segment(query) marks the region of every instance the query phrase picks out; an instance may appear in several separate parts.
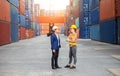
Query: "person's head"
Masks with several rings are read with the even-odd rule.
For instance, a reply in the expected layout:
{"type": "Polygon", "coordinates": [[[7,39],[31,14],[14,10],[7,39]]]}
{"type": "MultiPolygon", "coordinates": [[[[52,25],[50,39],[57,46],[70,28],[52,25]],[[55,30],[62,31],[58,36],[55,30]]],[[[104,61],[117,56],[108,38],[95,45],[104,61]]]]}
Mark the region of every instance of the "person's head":
{"type": "Polygon", "coordinates": [[[76,33],[77,28],[76,25],[71,25],[70,30],[71,33],[76,33]]]}
{"type": "Polygon", "coordinates": [[[53,26],[52,29],[53,33],[58,33],[58,27],[57,26],[53,26]]]}

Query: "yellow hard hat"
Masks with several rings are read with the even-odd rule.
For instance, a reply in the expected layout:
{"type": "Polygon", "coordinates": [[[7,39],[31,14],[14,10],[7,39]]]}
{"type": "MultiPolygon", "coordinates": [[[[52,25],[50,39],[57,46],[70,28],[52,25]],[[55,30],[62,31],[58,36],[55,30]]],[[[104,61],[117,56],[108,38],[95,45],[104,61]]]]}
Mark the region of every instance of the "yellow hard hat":
{"type": "Polygon", "coordinates": [[[71,27],[69,28],[76,29],[77,29],[76,25],[71,25],[71,27]]]}

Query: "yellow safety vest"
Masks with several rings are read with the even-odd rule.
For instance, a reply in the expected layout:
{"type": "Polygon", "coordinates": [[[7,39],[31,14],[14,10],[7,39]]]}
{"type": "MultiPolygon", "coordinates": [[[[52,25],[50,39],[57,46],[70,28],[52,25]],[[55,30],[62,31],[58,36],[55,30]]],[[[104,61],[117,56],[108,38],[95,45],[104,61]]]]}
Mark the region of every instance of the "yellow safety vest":
{"type": "MultiPolygon", "coordinates": [[[[69,40],[71,40],[75,39],[76,34],[71,34],[68,36],[69,40]]],[[[69,42],[69,45],[72,46],[76,46],[77,44],[77,42],[69,42]]]]}

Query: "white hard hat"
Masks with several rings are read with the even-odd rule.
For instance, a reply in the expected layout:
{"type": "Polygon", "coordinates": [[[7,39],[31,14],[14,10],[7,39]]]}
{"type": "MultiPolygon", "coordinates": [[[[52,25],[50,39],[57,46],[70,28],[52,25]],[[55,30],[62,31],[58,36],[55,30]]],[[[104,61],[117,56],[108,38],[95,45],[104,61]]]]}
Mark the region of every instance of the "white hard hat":
{"type": "Polygon", "coordinates": [[[57,26],[53,26],[52,29],[54,32],[58,27],[57,26]]]}

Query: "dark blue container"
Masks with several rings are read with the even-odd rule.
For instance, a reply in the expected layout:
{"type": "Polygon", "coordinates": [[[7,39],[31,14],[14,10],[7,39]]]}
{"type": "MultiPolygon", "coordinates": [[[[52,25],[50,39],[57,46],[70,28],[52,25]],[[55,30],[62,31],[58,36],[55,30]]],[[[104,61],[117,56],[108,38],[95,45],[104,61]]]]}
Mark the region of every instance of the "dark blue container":
{"type": "Polygon", "coordinates": [[[18,23],[18,9],[14,6],[12,4],[10,5],[11,9],[10,7],[11,11],[11,23],[19,24],[18,23]]]}
{"type": "Polygon", "coordinates": [[[31,18],[31,14],[30,10],[26,10],[26,18],[30,19],[31,18]]]}
{"type": "Polygon", "coordinates": [[[118,25],[118,44],[120,44],[120,19],[119,17],[117,21],[118,25]]]}
{"type": "Polygon", "coordinates": [[[80,27],[83,26],[89,25],[89,12],[82,12],[79,17],[79,19],[80,27]]]}
{"type": "Polygon", "coordinates": [[[92,25],[99,24],[100,18],[100,14],[99,7],[95,9],[90,12],[89,17],[89,24],[92,25]]]}
{"type": "Polygon", "coordinates": [[[25,16],[21,14],[19,14],[19,24],[24,27],[26,27],[25,24],[25,16]]]}
{"type": "Polygon", "coordinates": [[[84,11],[89,11],[89,0],[80,0],[79,3],[79,12],[84,12],[82,11],[86,12],[84,11]]]}
{"type": "Polygon", "coordinates": [[[98,24],[96,25],[94,25],[90,26],[90,38],[93,40],[100,40],[100,25],[98,24]]]}
{"type": "Polygon", "coordinates": [[[96,8],[97,7],[99,7],[99,4],[100,0],[89,0],[89,9],[92,10],[96,8]]]}
{"type": "Polygon", "coordinates": [[[117,25],[115,20],[107,20],[109,21],[101,22],[100,25],[100,41],[106,42],[109,43],[115,43],[113,44],[117,43],[117,25]]]}
{"type": "Polygon", "coordinates": [[[26,18],[25,23],[26,28],[30,28],[31,30],[31,22],[28,18],[27,20],[26,18]]]}
{"type": "Polygon", "coordinates": [[[6,0],[9,2],[13,5],[18,8],[19,3],[18,0],[6,0]]]}
{"type": "Polygon", "coordinates": [[[19,30],[17,29],[19,29],[18,25],[14,24],[11,24],[11,42],[15,42],[19,40],[19,30]]]}
{"type": "Polygon", "coordinates": [[[90,37],[90,30],[89,26],[81,26],[80,29],[79,34],[80,38],[87,39],[91,38],[90,37]]]}

